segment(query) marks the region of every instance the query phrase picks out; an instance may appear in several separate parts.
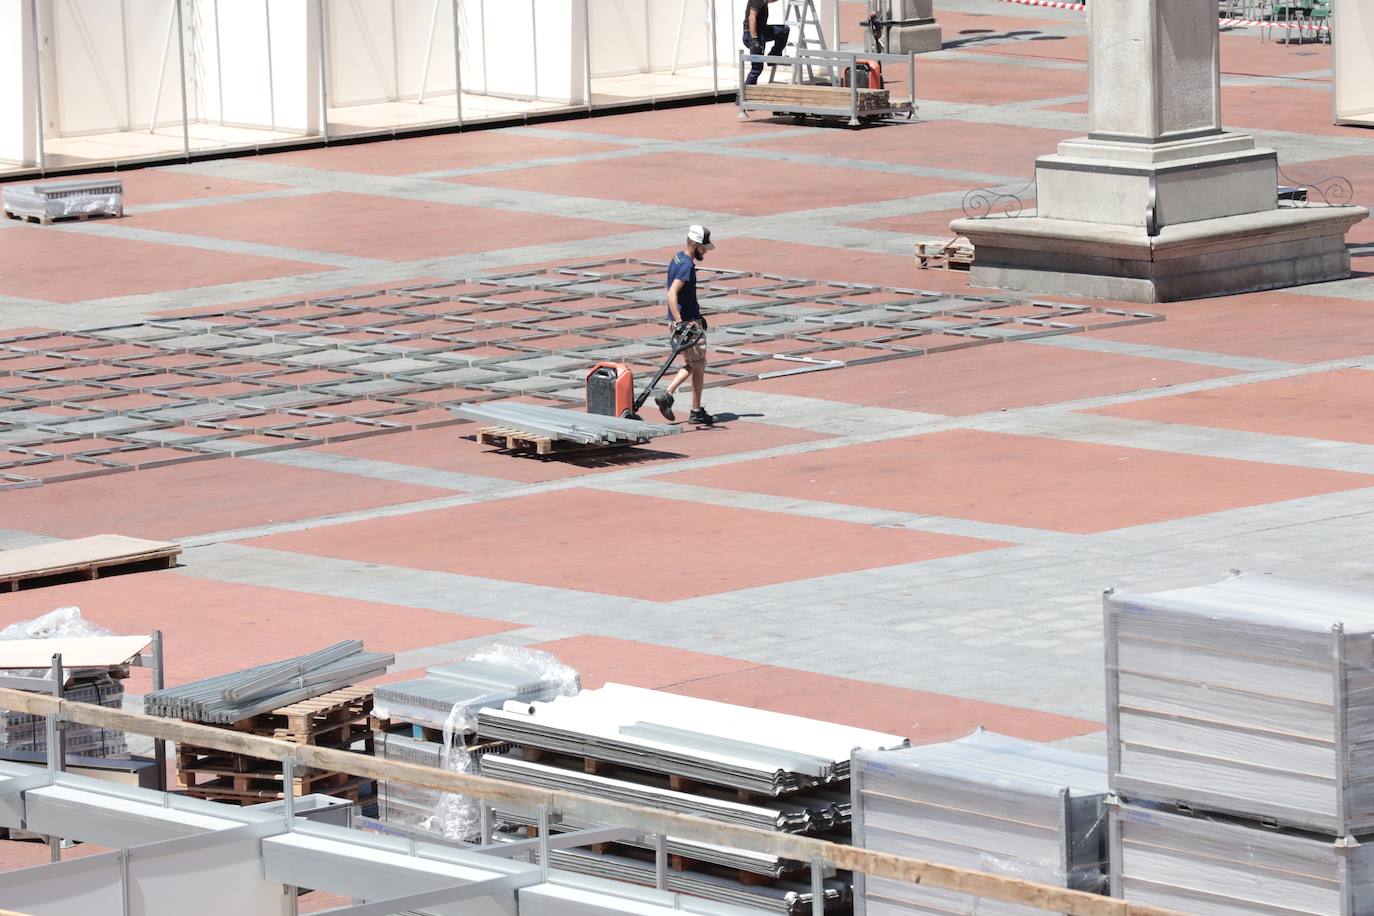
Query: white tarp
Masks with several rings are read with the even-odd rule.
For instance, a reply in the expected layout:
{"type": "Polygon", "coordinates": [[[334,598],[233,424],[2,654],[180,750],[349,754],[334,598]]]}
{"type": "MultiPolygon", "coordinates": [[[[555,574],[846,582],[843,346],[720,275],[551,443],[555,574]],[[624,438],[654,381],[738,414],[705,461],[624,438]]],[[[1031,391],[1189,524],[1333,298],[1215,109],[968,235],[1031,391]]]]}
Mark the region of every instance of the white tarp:
{"type": "Polygon", "coordinates": [[[1374,6],[1366,0],[1337,0],[1334,11],[1332,36],[1333,48],[1333,86],[1335,123],[1374,126],[1374,6]]]}

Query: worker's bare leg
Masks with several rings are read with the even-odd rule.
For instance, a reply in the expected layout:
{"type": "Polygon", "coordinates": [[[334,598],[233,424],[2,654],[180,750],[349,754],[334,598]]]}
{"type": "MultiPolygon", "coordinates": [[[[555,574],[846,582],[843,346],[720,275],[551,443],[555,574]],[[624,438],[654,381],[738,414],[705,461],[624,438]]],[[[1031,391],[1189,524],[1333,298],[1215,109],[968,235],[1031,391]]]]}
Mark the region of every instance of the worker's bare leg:
{"type": "Polygon", "coordinates": [[[682,384],[688,379],[691,374],[690,370],[685,367],[679,370],[666,388],[668,395],[673,395],[682,384]]]}
{"type": "Polygon", "coordinates": [[[690,373],[692,378],[693,389],[692,402],[693,410],[701,409],[702,405],[702,395],[704,386],[705,366],[705,362],[703,361],[691,367],[690,373]]]}

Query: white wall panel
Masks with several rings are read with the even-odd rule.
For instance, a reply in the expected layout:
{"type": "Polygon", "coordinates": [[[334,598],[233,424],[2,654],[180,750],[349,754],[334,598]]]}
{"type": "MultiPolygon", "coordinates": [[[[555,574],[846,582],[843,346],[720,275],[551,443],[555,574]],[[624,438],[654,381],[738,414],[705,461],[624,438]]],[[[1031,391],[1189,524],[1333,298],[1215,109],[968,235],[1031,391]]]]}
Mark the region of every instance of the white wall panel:
{"type": "Polygon", "coordinates": [[[1332,38],[1334,46],[1334,77],[1333,84],[1335,119],[1337,123],[1360,124],[1374,126],[1374,6],[1365,0],[1338,0],[1335,6],[1332,38]]]}

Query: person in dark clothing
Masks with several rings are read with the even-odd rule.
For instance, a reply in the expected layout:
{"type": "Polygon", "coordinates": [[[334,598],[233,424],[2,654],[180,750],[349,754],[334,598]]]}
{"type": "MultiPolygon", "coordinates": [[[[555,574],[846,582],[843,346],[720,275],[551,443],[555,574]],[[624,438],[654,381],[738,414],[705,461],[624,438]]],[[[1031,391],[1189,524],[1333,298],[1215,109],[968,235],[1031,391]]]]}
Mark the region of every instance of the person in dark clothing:
{"type": "Polygon", "coordinates": [[[706,253],[714,248],[708,228],[693,224],[689,229],[685,250],[676,253],[668,266],[667,283],[668,317],[674,326],[688,322],[695,323],[703,332],[701,339],[694,345],[683,352],[685,367],[680,369],[665,391],[656,395],[655,401],[664,417],[671,422],[675,420],[673,405],[675,391],[691,377],[693,385],[690,423],[709,425],[715,420],[702,406],[702,394],[704,386],[707,351],[704,332],[707,324],[698,304],[696,289],[696,262],[703,260],[706,253]]]}
{"type": "MultiPolygon", "coordinates": [[[[763,54],[765,44],[771,40],[772,46],[768,53],[772,56],[781,56],[787,45],[790,29],[785,25],[769,25],[769,0],[747,0],[743,28],[743,43],[750,53],[756,55],[763,54]]],[[[746,79],[746,85],[755,85],[764,67],[763,62],[755,61],[746,79]]]]}

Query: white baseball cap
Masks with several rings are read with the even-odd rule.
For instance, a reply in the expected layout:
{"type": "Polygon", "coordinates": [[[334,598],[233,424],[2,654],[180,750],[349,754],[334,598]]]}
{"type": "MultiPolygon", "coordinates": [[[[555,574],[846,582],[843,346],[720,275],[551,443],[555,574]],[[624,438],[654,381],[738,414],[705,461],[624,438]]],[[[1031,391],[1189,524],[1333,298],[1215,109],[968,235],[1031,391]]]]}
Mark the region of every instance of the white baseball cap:
{"type": "Polygon", "coordinates": [[[709,229],[700,225],[693,225],[689,227],[688,240],[694,243],[700,244],[705,250],[711,250],[715,247],[711,240],[711,234],[709,229]]]}

